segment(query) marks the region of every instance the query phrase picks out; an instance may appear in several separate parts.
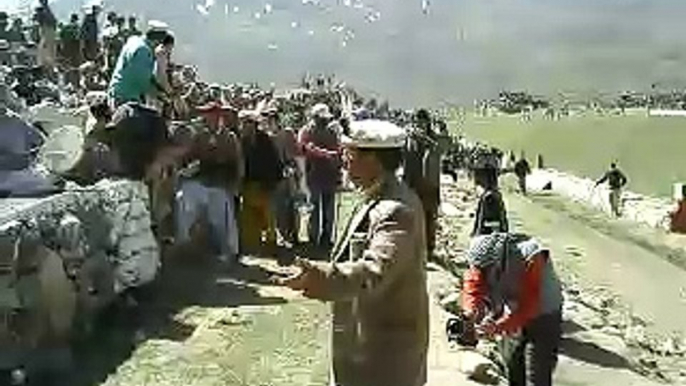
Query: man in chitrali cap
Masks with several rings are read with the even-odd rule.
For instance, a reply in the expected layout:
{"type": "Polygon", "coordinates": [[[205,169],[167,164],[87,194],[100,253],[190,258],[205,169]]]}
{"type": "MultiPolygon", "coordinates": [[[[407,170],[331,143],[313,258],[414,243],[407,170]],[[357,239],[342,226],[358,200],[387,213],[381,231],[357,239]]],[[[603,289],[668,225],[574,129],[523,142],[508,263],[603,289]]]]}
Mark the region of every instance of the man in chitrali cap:
{"type": "Polygon", "coordinates": [[[395,172],[401,166],[405,135],[404,130],[386,121],[367,120],[351,122],[350,136],[343,138],[344,164],[353,182],[364,193],[364,201],[357,209],[334,247],[330,262],[295,261],[301,270],[297,275],[278,281],[310,298],[331,302],[333,309],[333,363],[331,385],[344,386],[421,386],[427,382],[427,353],[429,338],[429,320],[425,265],[426,255],[424,220],[421,203],[415,193],[395,176],[395,172]]]}
{"type": "Polygon", "coordinates": [[[165,23],[157,21],[150,21],[150,26],[145,36],[132,36],[126,43],[122,49],[110,81],[108,93],[111,100],[115,107],[128,102],[144,103],[146,96],[155,90],[155,74],[156,62],[153,50],[170,36],[168,32],[168,27],[165,23]]]}
{"type": "Polygon", "coordinates": [[[508,381],[510,386],[552,386],[552,376],[556,364],[561,336],[562,308],[563,299],[560,282],[554,268],[550,251],[529,235],[496,232],[488,235],[477,236],[473,239],[467,254],[469,269],[465,272],[462,290],[462,310],[470,326],[467,330],[477,332],[478,337],[500,336],[504,338],[500,347],[506,364],[508,381]]]}

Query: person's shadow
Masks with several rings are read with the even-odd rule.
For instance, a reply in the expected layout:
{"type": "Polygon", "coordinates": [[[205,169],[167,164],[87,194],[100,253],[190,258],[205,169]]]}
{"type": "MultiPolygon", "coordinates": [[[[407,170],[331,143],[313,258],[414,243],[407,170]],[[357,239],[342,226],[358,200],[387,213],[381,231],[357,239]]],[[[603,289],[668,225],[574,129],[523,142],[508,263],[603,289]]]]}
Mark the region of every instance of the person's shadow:
{"type": "Polygon", "coordinates": [[[156,283],[140,297],[140,303],[133,309],[115,305],[101,314],[93,335],[75,346],[72,372],[63,376],[38,380],[38,385],[81,386],[95,386],[101,384],[123,363],[130,358],[137,346],[150,339],[184,341],[193,334],[197,326],[177,319],[176,313],[190,306],[199,306],[207,308],[227,308],[245,305],[273,305],[287,303],[283,297],[262,297],[253,285],[269,284],[272,273],[258,266],[236,266],[226,269],[196,249],[190,248],[185,251],[183,256],[165,256],[162,270],[156,283]]]}
{"type": "Polygon", "coordinates": [[[633,370],[630,362],[622,356],[614,352],[608,350],[592,342],[582,341],[569,337],[563,337],[561,343],[560,350],[561,354],[580,361],[606,368],[619,369],[628,369],[633,370]]]}

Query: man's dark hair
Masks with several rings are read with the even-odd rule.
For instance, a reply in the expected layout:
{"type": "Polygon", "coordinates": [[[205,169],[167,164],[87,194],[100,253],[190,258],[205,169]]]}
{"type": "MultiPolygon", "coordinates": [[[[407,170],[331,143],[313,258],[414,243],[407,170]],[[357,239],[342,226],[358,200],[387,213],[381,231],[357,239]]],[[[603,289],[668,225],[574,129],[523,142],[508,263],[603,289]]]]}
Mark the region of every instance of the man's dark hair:
{"type": "Polygon", "coordinates": [[[383,167],[384,171],[389,172],[394,172],[401,166],[403,159],[403,148],[390,148],[388,149],[360,149],[364,152],[369,153],[375,154],[374,155],[383,167]]]}
{"type": "Polygon", "coordinates": [[[476,168],[473,174],[475,181],[481,185],[486,189],[494,189],[498,187],[498,173],[496,169],[492,167],[476,168]]]}
{"type": "Polygon", "coordinates": [[[161,44],[166,45],[174,45],[175,43],[175,39],[173,34],[166,32],[164,36],[161,41],[161,44]]]}
{"type": "Polygon", "coordinates": [[[617,167],[617,164],[613,162],[613,164],[612,162],[610,166],[613,170],[614,169],[617,167]]]}
{"type": "Polygon", "coordinates": [[[112,112],[107,102],[105,101],[101,101],[92,105],[91,105],[89,109],[91,113],[96,119],[110,121],[112,118],[112,112]]]}
{"type": "Polygon", "coordinates": [[[427,109],[421,108],[423,109],[419,109],[416,113],[415,118],[417,121],[430,121],[431,119],[430,114],[427,109]]]}
{"type": "Polygon", "coordinates": [[[146,39],[154,43],[154,44],[158,44],[164,40],[168,34],[166,31],[154,30],[148,30],[145,35],[146,39]]]}

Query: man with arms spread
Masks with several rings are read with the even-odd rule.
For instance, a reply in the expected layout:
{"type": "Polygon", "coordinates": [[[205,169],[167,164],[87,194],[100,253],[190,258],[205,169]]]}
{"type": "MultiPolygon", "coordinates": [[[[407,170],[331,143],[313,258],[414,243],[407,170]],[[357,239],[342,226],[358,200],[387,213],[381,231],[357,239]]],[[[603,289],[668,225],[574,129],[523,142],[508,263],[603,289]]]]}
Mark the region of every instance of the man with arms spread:
{"type": "Polygon", "coordinates": [[[423,210],[420,201],[413,191],[397,179],[395,172],[401,165],[405,134],[399,127],[385,121],[367,120],[351,122],[351,135],[344,139],[345,152],[344,162],[352,181],[363,191],[365,200],[353,216],[341,238],[333,250],[331,262],[298,261],[301,272],[280,282],[290,288],[302,291],[306,297],[333,302],[333,378],[331,384],[338,386],[418,386],[426,384],[426,366],[428,343],[428,300],[425,269],[426,251],[423,210]]]}

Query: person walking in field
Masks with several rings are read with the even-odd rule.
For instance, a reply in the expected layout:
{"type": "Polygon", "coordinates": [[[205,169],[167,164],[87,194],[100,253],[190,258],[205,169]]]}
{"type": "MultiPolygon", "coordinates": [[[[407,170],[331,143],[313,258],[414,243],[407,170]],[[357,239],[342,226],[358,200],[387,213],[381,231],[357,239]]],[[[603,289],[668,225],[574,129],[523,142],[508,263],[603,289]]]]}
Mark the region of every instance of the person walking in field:
{"type": "Polygon", "coordinates": [[[598,180],[594,186],[594,188],[606,182],[607,182],[610,188],[609,201],[612,212],[616,217],[621,217],[621,210],[622,190],[628,182],[628,180],[624,173],[618,168],[616,163],[612,162],[610,166],[610,169],[598,180]]]}
{"type": "Polygon", "coordinates": [[[531,174],[531,169],[530,165],[525,156],[523,151],[520,158],[514,165],[514,172],[517,177],[518,181],[518,185],[522,194],[525,195],[527,194],[526,183],[526,179],[529,174],[531,174]]]}

